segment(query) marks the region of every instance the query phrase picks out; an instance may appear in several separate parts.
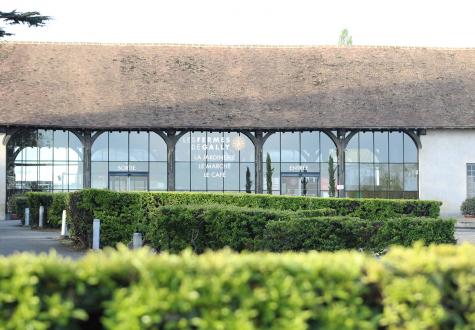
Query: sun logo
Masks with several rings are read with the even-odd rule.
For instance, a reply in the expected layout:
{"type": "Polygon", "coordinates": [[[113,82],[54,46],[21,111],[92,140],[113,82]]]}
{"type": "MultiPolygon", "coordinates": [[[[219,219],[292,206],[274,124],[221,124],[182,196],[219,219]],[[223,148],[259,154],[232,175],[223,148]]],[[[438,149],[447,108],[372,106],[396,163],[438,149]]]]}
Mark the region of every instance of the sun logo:
{"type": "Polygon", "coordinates": [[[231,142],[231,144],[232,148],[238,151],[240,151],[244,149],[246,145],[246,141],[244,137],[242,136],[238,136],[234,138],[233,138],[231,142]]]}

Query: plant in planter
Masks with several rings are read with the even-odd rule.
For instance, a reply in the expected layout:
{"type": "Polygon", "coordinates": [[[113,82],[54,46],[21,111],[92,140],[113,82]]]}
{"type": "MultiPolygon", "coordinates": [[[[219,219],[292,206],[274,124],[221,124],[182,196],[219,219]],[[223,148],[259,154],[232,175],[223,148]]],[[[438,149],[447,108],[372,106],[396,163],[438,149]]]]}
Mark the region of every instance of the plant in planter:
{"type": "Polygon", "coordinates": [[[468,198],[462,203],[461,207],[461,211],[464,216],[468,218],[475,218],[475,198],[468,198]]]}

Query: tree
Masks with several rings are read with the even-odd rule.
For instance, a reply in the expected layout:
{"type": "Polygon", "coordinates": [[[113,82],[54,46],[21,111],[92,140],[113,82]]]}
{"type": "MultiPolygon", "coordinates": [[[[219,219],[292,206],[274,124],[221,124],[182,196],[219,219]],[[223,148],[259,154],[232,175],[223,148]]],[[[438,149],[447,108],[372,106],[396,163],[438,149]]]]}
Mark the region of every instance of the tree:
{"type": "Polygon", "coordinates": [[[332,156],[329,156],[328,168],[329,180],[329,188],[328,186],[329,192],[329,196],[331,197],[335,197],[336,193],[335,173],[335,170],[333,158],[332,156]]]}
{"type": "Polygon", "coordinates": [[[352,36],[349,35],[349,33],[348,29],[344,28],[342,31],[339,38],[338,46],[352,46],[352,36]]]}
{"type": "Polygon", "coordinates": [[[268,194],[272,194],[272,177],[274,170],[274,168],[272,168],[272,164],[270,155],[271,154],[267,153],[266,162],[266,174],[267,192],[268,194]]]}
{"type": "Polygon", "coordinates": [[[252,182],[251,179],[251,174],[249,168],[250,167],[247,167],[246,172],[246,183],[245,187],[246,189],[246,193],[251,193],[252,182]]]}
{"type": "MultiPolygon", "coordinates": [[[[39,12],[35,11],[27,12],[18,12],[14,10],[10,12],[4,12],[0,11],[0,21],[3,21],[10,25],[22,24],[26,24],[30,27],[34,26],[35,27],[43,26],[47,20],[52,18],[48,16],[42,16],[39,12]]],[[[0,38],[5,36],[9,36],[14,35],[6,31],[0,26],[0,38]]]]}

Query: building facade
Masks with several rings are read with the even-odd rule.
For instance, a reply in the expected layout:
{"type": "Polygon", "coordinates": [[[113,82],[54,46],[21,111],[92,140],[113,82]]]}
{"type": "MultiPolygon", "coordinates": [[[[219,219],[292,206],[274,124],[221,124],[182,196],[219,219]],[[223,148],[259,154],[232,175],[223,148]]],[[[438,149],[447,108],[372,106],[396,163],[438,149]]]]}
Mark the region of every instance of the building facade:
{"type": "Polygon", "coordinates": [[[0,212],[3,217],[10,197],[28,191],[73,191],[89,187],[122,191],[196,191],[265,193],[327,197],[333,193],[329,189],[333,172],[337,197],[402,198],[436,199],[443,202],[442,213],[456,216],[464,199],[475,195],[475,50],[378,47],[241,47],[2,43],[0,47],[0,139],[0,212]]]}

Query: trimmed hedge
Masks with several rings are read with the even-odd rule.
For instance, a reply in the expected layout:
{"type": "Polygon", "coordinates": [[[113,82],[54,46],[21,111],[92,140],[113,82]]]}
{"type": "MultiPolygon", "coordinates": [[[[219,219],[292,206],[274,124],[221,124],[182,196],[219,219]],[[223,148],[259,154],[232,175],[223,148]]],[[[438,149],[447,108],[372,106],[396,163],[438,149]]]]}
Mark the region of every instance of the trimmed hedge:
{"type": "MultiPolygon", "coordinates": [[[[282,210],[286,211],[311,210],[307,212],[335,212],[340,215],[369,219],[390,218],[402,216],[423,216],[438,217],[441,202],[431,201],[405,200],[359,199],[320,198],[245,194],[158,192],[138,192],[122,193],[104,190],[90,189],[69,193],[68,212],[69,210],[70,228],[73,236],[85,246],[91,246],[92,222],[95,217],[102,220],[101,228],[102,244],[107,245],[114,245],[119,242],[129,242],[134,230],[143,231],[145,225],[150,219],[154,219],[160,206],[179,205],[196,205],[215,204],[254,208],[282,210]],[[332,209],[336,211],[313,211],[317,209],[332,209]]],[[[302,213],[304,217],[309,216],[302,213]]]]}
{"type": "Polygon", "coordinates": [[[17,195],[10,197],[9,205],[10,209],[11,212],[16,214],[17,218],[21,219],[22,223],[24,223],[24,214],[25,210],[28,206],[28,200],[27,196],[23,195],[17,195]]]}
{"type": "Polygon", "coordinates": [[[145,233],[145,237],[155,249],[179,252],[191,246],[195,252],[201,253],[208,249],[218,249],[229,247],[236,251],[249,250],[258,250],[262,248],[263,238],[266,225],[269,221],[289,220],[293,218],[295,212],[290,212],[274,210],[254,209],[232,206],[214,205],[176,205],[160,207],[155,218],[151,219],[145,233]]]}
{"type": "Polygon", "coordinates": [[[253,194],[211,193],[183,192],[153,192],[157,199],[160,205],[187,204],[221,204],[255,208],[267,208],[280,210],[323,209],[323,208],[334,209],[337,215],[348,216],[352,216],[367,219],[394,218],[399,216],[432,217],[439,217],[441,202],[436,201],[414,200],[374,199],[327,198],[284,196],[277,195],[253,194]]]}
{"type": "Polygon", "coordinates": [[[319,253],[315,252],[274,254],[268,253],[239,254],[224,251],[196,256],[187,252],[180,255],[151,255],[148,250],[131,251],[121,247],[119,252],[110,249],[101,253],[91,253],[80,261],[62,260],[56,255],[32,255],[24,254],[0,258],[0,329],[115,329],[119,330],[168,329],[371,329],[475,329],[475,272],[475,246],[469,244],[460,246],[439,246],[393,249],[379,260],[357,252],[319,253]]]}
{"type": "Polygon", "coordinates": [[[28,205],[30,209],[30,225],[33,227],[37,227],[39,224],[39,207],[44,205],[45,211],[44,227],[59,228],[61,225],[62,211],[67,208],[67,193],[59,193],[31,192],[27,192],[26,195],[28,199],[28,205]]]}
{"type": "Polygon", "coordinates": [[[274,221],[267,224],[264,237],[265,248],[271,251],[306,251],[310,250],[331,251],[346,249],[359,249],[377,252],[381,252],[392,245],[410,246],[417,241],[423,241],[427,244],[455,243],[454,235],[455,231],[455,220],[448,220],[428,218],[399,218],[383,220],[368,220],[353,218],[333,217],[313,218],[285,221],[274,221]]]}

